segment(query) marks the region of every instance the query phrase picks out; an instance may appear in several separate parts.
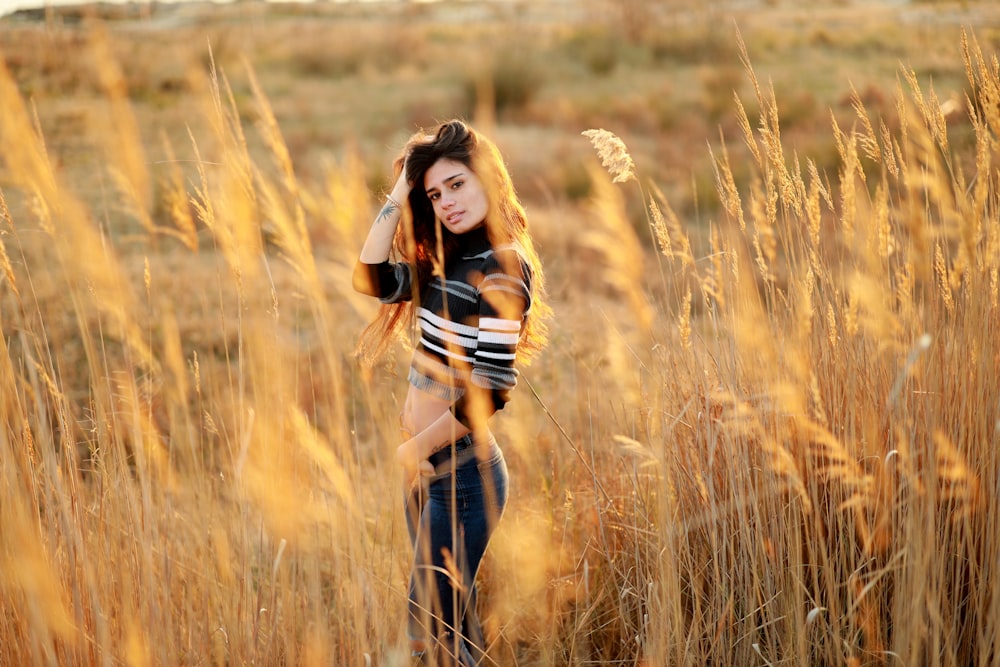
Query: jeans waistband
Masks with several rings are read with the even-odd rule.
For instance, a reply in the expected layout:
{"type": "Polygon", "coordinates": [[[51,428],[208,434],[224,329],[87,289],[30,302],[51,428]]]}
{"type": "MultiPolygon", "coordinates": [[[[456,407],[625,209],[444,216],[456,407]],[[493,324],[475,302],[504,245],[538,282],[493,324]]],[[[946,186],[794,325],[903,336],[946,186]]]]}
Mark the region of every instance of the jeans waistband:
{"type": "Polygon", "coordinates": [[[453,450],[456,453],[466,450],[474,445],[474,440],[471,433],[470,433],[455,441],[454,445],[449,444],[428,457],[428,461],[436,468],[440,465],[447,462],[451,458],[453,450]]]}

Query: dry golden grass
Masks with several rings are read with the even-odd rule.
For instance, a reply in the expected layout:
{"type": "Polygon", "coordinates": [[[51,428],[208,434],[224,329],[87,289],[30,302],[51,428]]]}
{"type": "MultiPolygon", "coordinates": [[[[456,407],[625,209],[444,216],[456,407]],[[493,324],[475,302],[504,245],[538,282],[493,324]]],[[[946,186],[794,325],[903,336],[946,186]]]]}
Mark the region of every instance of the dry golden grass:
{"type": "MultiPolygon", "coordinates": [[[[849,117],[822,118],[834,159],[791,144],[780,110],[784,100],[740,38],[725,44],[749,85],[731,103],[731,127],[707,150],[719,208],[701,212],[673,199],[682,187],[646,173],[643,156],[614,132],[589,133],[610,174],[590,155],[583,200],[548,194],[530,209],[557,311],[551,347],[528,371],[517,398],[496,420],[516,491],[481,572],[492,658],[500,665],[992,664],[1000,628],[998,474],[1000,274],[1000,189],[996,174],[1000,128],[1000,65],[971,33],[953,45],[967,96],[957,107],[904,65],[896,91],[873,96],[847,83],[849,117]]],[[[31,80],[28,59],[56,59],[49,51],[4,53],[19,69],[0,67],[0,345],[0,664],[407,665],[403,620],[409,553],[392,457],[402,358],[366,374],[350,355],[373,305],[349,291],[349,272],[371,217],[379,180],[361,137],[339,155],[314,161],[304,177],[284,128],[290,96],[270,92],[275,80],[237,57],[236,37],[202,62],[188,51],[182,73],[160,79],[143,55],[123,60],[119,35],[99,28],[49,33],[59,48],[80,47],[75,73],[31,80]],[[91,128],[75,141],[42,131],[58,102],[44,86],[70,86],[91,105],[55,113],[91,128]],[[149,90],[173,96],[178,85],[186,98],[183,131],[170,124],[149,136],[149,90]]],[[[625,40],[652,19],[639,2],[620,3],[625,40]]],[[[531,103],[492,120],[501,139],[515,134],[513,118],[545,118],[531,103]]],[[[323,67],[302,42],[303,67],[323,67]]],[[[437,54],[433,42],[420,42],[417,53],[437,54]]]]}

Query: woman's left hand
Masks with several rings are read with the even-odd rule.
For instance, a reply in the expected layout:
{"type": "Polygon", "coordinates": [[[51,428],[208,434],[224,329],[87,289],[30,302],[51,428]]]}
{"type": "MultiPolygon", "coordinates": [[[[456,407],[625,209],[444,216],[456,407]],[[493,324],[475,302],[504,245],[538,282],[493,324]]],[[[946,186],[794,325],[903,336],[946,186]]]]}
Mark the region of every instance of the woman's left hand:
{"type": "Polygon", "coordinates": [[[434,473],[434,467],[426,458],[422,458],[416,447],[413,438],[402,443],[397,449],[396,457],[398,461],[403,468],[408,480],[412,480],[420,476],[432,476],[434,473]]]}

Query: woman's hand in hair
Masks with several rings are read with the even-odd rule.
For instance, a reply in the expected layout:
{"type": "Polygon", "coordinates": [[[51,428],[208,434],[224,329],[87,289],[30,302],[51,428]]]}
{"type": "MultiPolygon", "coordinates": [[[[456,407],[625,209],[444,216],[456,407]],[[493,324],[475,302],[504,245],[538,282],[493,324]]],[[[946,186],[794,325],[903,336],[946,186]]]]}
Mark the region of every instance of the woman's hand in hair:
{"type": "Polygon", "coordinates": [[[408,147],[395,161],[393,165],[395,169],[399,169],[399,174],[392,190],[392,195],[395,199],[399,195],[398,201],[404,202],[414,184],[408,180],[407,162],[410,154],[408,147]]]}
{"type": "Polygon", "coordinates": [[[407,181],[405,163],[400,173],[398,178],[391,191],[390,196],[395,202],[405,206],[410,192],[412,188],[412,184],[407,181]]]}

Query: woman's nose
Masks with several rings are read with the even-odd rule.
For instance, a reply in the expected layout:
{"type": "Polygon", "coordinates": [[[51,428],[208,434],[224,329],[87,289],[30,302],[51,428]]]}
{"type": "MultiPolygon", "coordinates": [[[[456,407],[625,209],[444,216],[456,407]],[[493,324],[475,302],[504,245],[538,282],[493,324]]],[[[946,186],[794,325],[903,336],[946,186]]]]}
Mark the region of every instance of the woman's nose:
{"type": "Polygon", "coordinates": [[[453,198],[442,198],[441,205],[442,209],[448,209],[454,206],[455,202],[453,198]]]}

